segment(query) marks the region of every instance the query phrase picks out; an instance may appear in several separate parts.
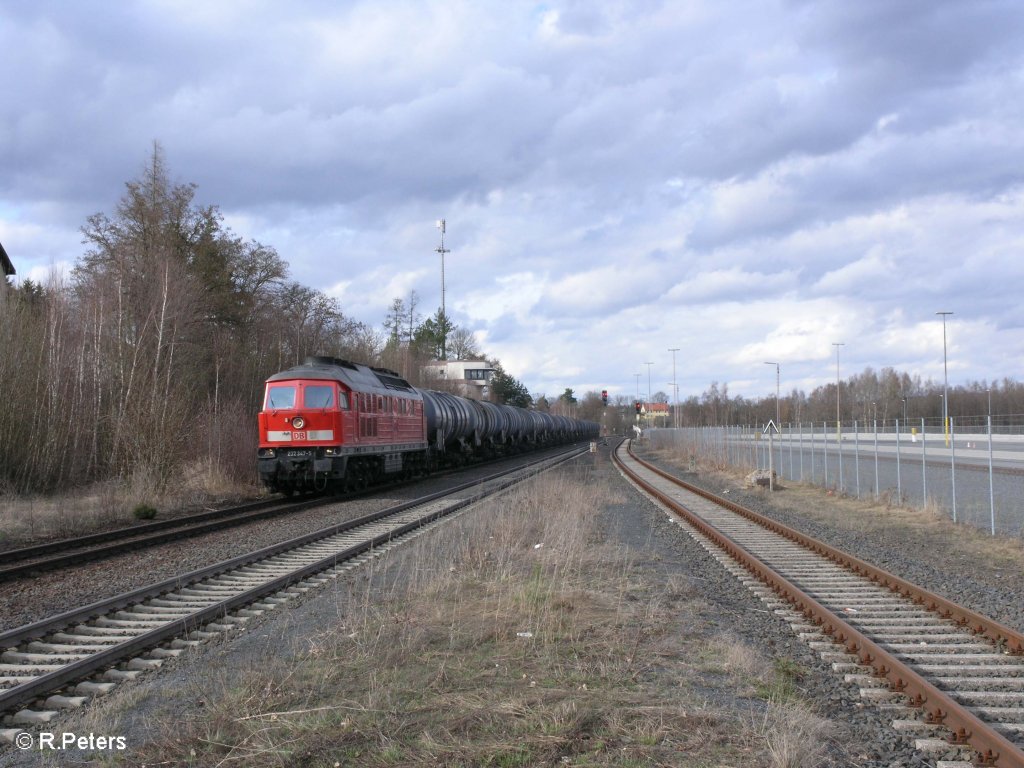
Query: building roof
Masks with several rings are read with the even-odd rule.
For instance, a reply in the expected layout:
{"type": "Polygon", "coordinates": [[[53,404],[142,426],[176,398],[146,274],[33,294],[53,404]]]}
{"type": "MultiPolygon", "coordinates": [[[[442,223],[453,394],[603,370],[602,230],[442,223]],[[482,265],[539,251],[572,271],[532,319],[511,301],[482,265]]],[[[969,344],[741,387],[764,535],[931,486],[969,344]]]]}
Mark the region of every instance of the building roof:
{"type": "Polygon", "coordinates": [[[395,372],[382,368],[376,368],[345,360],[323,356],[310,356],[302,364],[270,376],[266,381],[271,382],[301,379],[322,379],[339,381],[353,391],[386,395],[394,395],[396,391],[404,392],[411,398],[416,399],[420,397],[417,391],[395,372]]]}
{"type": "Polygon", "coordinates": [[[6,252],[0,243],[0,268],[2,268],[3,275],[12,275],[16,274],[16,271],[6,252]]]}

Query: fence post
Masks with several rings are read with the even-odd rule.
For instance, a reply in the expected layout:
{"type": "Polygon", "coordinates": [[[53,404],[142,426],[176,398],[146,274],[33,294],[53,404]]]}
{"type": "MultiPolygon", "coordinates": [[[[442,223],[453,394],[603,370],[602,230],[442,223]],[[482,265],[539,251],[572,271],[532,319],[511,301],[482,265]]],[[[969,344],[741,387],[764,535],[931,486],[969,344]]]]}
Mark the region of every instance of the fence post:
{"type": "Polygon", "coordinates": [[[878,470],[878,424],[877,419],[873,419],[874,441],[874,464],[875,486],[875,500],[879,500],[880,492],[878,470]]]}
{"type": "Polygon", "coordinates": [[[896,425],[896,456],[897,478],[897,485],[898,495],[897,504],[902,505],[901,469],[900,454],[900,423],[898,417],[895,421],[896,425]]]}
{"type": "Polygon", "coordinates": [[[854,428],[855,446],[855,484],[856,498],[860,500],[860,487],[859,464],[859,428],[858,421],[854,419],[853,424],[854,428]]]}
{"type": "Polygon", "coordinates": [[[838,479],[837,494],[842,495],[844,491],[843,457],[842,440],[841,421],[837,421],[837,442],[838,464],[838,479]]]}
{"type": "Polygon", "coordinates": [[[800,480],[802,484],[804,481],[804,474],[803,451],[803,443],[802,422],[798,423],[799,445],[800,480]]]}
{"type": "Polygon", "coordinates": [[[828,435],[828,430],[827,421],[823,423],[823,433],[824,441],[823,439],[824,453],[824,487],[828,489],[828,453],[827,449],[828,435]]]}
{"type": "Polygon", "coordinates": [[[792,421],[789,426],[790,426],[790,436],[788,444],[789,446],[790,468],[790,479],[795,479],[794,463],[793,460],[792,421]]]}
{"type": "Polygon", "coordinates": [[[926,474],[926,459],[927,455],[926,446],[925,419],[922,416],[921,421],[922,457],[922,508],[927,507],[926,474]]]}
{"type": "Polygon", "coordinates": [[[995,515],[994,498],[993,475],[993,447],[992,422],[991,415],[987,415],[988,439],[989,482],[990,508],[990,517],[991,535],[995,537],[995,515]]]}
{"type": "Polygon", "coordinates": [[[951,453],[951,480],[952,502],[952,513],[953,523],[957,522],[956,488],[955,475],[955,441],[953,423],[953,417],[948,418],[948,433],[949,445],[951,453]]]}

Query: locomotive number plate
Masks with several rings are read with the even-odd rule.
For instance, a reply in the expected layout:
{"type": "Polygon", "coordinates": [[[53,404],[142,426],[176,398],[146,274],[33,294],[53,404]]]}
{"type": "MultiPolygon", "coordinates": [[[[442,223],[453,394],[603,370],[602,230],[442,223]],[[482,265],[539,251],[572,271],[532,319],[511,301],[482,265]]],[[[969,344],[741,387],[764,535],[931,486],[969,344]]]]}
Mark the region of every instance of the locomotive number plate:
{"type": "Polygon", "coordinates": [[[303,431],[292,431],[292,441],[305,441],[307,438],[307,433],[303,431]]]}
{"type": "Polygon", "coordinates": [[[312,455],[312,450],[288,450],[286,455],[289,457],[307,457],[312,455]]]}

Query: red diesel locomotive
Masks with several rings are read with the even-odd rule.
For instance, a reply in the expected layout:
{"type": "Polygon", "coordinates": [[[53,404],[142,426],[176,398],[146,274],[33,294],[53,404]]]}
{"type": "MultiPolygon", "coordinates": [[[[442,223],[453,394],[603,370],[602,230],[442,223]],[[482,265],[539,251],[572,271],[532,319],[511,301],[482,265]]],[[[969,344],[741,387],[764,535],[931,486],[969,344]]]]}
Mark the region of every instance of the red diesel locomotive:
{"type": "Polygon", "coordinates": [[[452,394],[414,388],[395,372],[330,357],[309,357],[303,364],[274,375],[267,379],[263,407],[259,415],[258,466],[262,482],[269,490],[289,495],[295,492],[354,490],[390,478],[402,478],[426,472],[437,467],[554,444],[596,438],[600,429],[596,423],[459,397],[452,394]]]}

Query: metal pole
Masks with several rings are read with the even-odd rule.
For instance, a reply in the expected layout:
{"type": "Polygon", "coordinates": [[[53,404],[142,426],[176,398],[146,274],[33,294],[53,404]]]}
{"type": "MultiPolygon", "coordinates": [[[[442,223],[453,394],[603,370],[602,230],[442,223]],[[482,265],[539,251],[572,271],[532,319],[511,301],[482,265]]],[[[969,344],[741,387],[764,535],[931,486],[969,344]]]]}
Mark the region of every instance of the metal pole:
{"type": "Polygon", "coordinates": [[[897,504],[902,505],[901,469],[900,450],[900,423],[898,419],[896,419],[896,455],[897,477],[897,489],[898,493],[897,504]]]}
{"type": "Polygon", "coordinates": [[[442,298],[441,317],[442,321],[441,328],[441,360],[447,360],[446,337],[446,330],[447,322],[445,296],[446,292],[445,285],[445,277],[444,256],[451,250],[444,248],[444,237],[446,229],[446,222],[444,218],[437,221],[437,226],[440,230],[441,234],[440,246],[434,250],[439,253],[441,258],[442,298]]]}
{"type": "Polygon", "coordinates": [[[855,419],[853,423],[854,427],[855,449],[855,479],[856,499],[860,498],[859,458],[859,432],[857,419],[855,419]]]}
{"type": "Polygon", "coordinates": [[[815,426],[813,420],[810,423],[810,481],[812,485],[816,482],[815,461],[815,426]]]}
{"type": "Polygon", "coordinates": [[[993,475],[993,464],[992,423],[991,414],[987,415],[988,433],[988,452],[989,474],[990,515],[991,527],[991,535],[995,536],[995,515],[994,498],[993,475]]]}
{"type": "Polygon", "coordinates": [[[676,353],[680,348],[670,348],[669,351],[672,352],[673,366],[673,428],[679,428],[677,415],[678,409],[678,392],[676,382],[676,353]]]}
{"type": "Polygon", "coordinates": [[[944,379],[943,414],[943,425],[946,443],[947,448],[950,444],[950,438],[948,418],[948,377],[947,356],[946,333],[946,316],[954,314],[952,311],[940,311],[935,314],[942,316],[943,328],[944,379]]]}
{"type": "Polygon", "coordinates": [[[803,441],[802,422],[797,425],[799,436],[799,454],[800,476],[800,483],[804,482],[804,468],[803,445],[803,441]]]}
{"type": "Polygon", "coordinates": [[[874,440],[874,463],[875,485],[875,500],[878,500],[880,491],[879,487],[878,466],[878,425],[877,418],[873,418],[874,440]]]}
{"type": "MultiPolygon", "coordinates": [[[[777,362],[765,362],[764,364],[776,366],[776,413],[775,426],[779,429],[781,438],[781,428],[780,405],[779,395],[780,391],[780,364],[777,362]]],[[[782,463],[781,448],[781,443],[780,446],[780,468],[782,463]]],[[[770,435],[769,450],[771,450],[771,445],[772,441],[770,435]]]]}
{"type": "Polygon", "coordinates": [[[828,483],[828,453],[827,449],[828,431],[827,421],[823,423],[824,465],[824,485],[827,489],[828,483]]]}
{"type": "Polygon", "coordinates": [[[795,474],[793,454],[792,426],[793,426],[791,421],[790,426],[790,437],[788,442],[790,463],[790,479],[795,478],[796,474],[795,474]]]}
{"type": "Polygon", "coordinates": [[[654,365],[653,362],[646,362],[644,364],[647,368],[647,407],[650,408],[650,367],[654,365]]]}
{"type": "Polygon", "coordinates": [[[837,440],[838,462],[839,480],[837,488],[838,493],[842,494],[843,488],[843,474],[842,457],[841,434],[840,399],[839,351],[839,348],[846,343],[832,343],[836,348],[836,362],[837,406],[836,410],[837,420],[837,440]]]}
{"type": "Polygon", "coordinates": [[[921,417],[922,459],[922,508],[927,506],[926,477],[926,459],[927,455],[926,446],[925,417],[921,417]]]}
{"type": "Polygon", "coordinates": [[[776,426],[781,427],[780,404],[780,364],[777,362],[769,362],[771,361],[763,363],[769,365],[774,365],[776,368],[776,426]]]}
{"type": "Polygon", "coordinates": [[[951,451],[951,482],[952,504],[952,509],[953,523],[957,522],[956,488],[955,475],[955,442],[952,438],[953,426],[951,420],[949,423],[949,431],[947,434],[947,443],[950,447],[951,451]]]}

